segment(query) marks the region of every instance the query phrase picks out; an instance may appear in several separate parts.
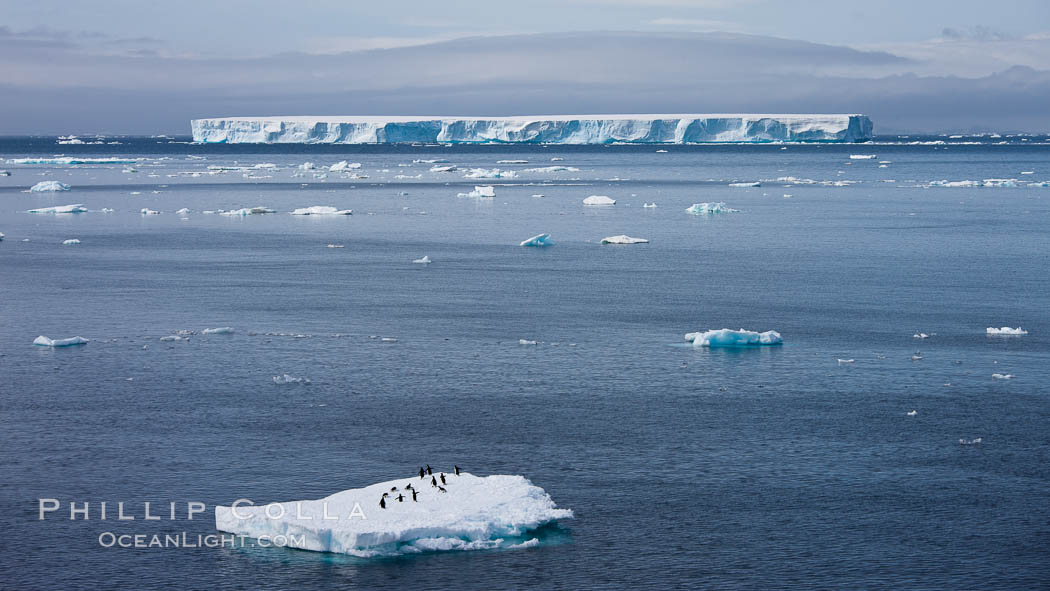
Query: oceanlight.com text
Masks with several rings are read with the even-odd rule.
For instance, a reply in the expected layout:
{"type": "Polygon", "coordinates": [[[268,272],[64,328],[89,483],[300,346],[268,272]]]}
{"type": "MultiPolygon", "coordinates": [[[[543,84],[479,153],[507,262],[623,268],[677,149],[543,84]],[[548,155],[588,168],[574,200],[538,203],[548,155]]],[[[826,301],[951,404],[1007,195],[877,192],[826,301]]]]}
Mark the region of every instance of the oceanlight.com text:
{"type": "Polygon", "coordinates": [[[252,548],[289,547],[303,547],[305,543],[305,535],[262,535],[258,537],[230,534],[191,534],[187,532],[160,534],[131,534],[111,532],[107,531],[100,534],[98,538],[99,545],[106,548],[162,549],[173,548],[252,548]]]}

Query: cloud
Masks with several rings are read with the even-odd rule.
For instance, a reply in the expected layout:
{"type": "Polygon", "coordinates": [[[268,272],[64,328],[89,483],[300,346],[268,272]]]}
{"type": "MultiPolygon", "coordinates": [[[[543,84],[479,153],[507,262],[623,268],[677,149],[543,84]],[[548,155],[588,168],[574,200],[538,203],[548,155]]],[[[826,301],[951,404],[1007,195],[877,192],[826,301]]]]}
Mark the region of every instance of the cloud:
{"type": "Polygon", "coordinates": [[[961,40],[972,41],[1000,41],[1014,39],[1013,35],[982,25],[977,25],[968,29],[946,28],[942,29],[942,38],[951,41],[961,40]]]}

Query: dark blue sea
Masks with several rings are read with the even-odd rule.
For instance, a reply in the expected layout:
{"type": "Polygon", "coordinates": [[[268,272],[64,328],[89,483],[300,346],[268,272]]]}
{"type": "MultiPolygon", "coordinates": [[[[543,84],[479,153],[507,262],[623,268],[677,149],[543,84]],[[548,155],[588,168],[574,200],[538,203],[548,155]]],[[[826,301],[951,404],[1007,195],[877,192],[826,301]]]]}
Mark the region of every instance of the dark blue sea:
{"type": "Polygon", "coordinates": [[[1036,589],[1050,586],[1050,192],[1050,145],[1045,137],[893,138],[861,145],[598,146],[201,146],[179,138],[79,138],[86,144],[58,144],[54,138],[0,138],[0,269],[0,587],[7,589],[679,589],[1036,589]],[[119,548],[100,545],[101,533],[214,535],[212,508],[245,497],[261,503],[315,498],[414,473],[424,462],[446,471],[456,464],[475,474],[522,474],[576,516],[533,532],[541,544],[529,549],[447,552],[369,559],[280,548],[119,548]],[[717,328],[779,331],[784,345],[749,349],[693,349],[684,333],[717,328]],[[351,216],[292,216],[289,211],[316,204],[354,210],[351,216]],[[32,345],[37,336],[90,338],[88,345],[56,349],[32,345]],[[723,202],[737,212],[697,217],[684,209],[699,202],[723,202]],[[160,337],[228,325],[236,331],[169,342],[160,337]],[[27,209],[83,203],[86,214],[30,214],[27,209]],[[71,185],[69,192],[29,193],[28,187],[48,179],[71,185]],[[516,172],[506,179],[464,178],[473,167],[516,172]],[[205,212],[258,206],[276,213],[237,217],[205,212]],[[648,245],[600,245],[603,236],[646,237],[648,245]],[[550,232],[554,247],[522,248],[519,241],[550,232]],[[89,519],[69,520],[69,503],[90,503],[89,519]],[[125,158],[132,163],[76,164],[61,158],[125,158]],[[589,194],[615,198],[613,207],[583,207],[589,194]],[[39,499],[57,499],[62,507],[39,520],[39,499]],[[1027,329],[1023,336],[987,336],[986,327],[1027,329]],[[495,199],[457,197],[491,183],[495,199]],[[206,503],[209,511],[188,520],[189,501],[206,503]],[[282,374],[310,379],[310,385],[273,383],[282,374]],[[345,172],[326,171],[342,159],[362,166],[345,172]],[[136,521],[113,518],[118,501],[136,521]],[[143,520],[145,501],[164,519],[143,520]],[[524,172],[556,164],[578,170],[524,172]]]}

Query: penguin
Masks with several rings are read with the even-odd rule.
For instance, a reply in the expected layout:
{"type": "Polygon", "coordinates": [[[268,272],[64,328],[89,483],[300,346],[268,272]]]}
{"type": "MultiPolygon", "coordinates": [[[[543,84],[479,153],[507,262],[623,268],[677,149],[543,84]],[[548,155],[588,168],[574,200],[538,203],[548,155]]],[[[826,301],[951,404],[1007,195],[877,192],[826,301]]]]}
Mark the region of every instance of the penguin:
{"type": "Polygon", "coordinates": [[[445,493],[448,491],[443,487],[439,486],[438,488],[440,492],[445,493]]]}
{"type": "Polygon", "coordinates": [[[398,487],[395,486],[390,489],[391,493],[392,492],[398,491],[398,487]]]}
{"type": "Polygon", "coordinates": [[[412,499],[414,502],[418,502],[417,499],[417,494],[418,494],[416,490],[412,489],[412,499]]]}
{"type": "Polygon", "coordinates": [[[444,473],[441,473],[440,475],[440,479],[442,484],[446,484],[446,481],[444,473]]]}
{"type": "Polygon", "coordinates": [[[379,505],[382,509],[385,509],[386,507],[385,500],[385,496],[382,498],[381,499],[379,505]]]}
{"type": "Polygon", "coordinates": [[[414,486],[410,483],[403,487],[407,490],[413,490],[414,486]]]}
{"type": "Polygon", "coordinates": [[[432,476],[431,483],[432,483],[432,487],[438,486],[437,483],[436,478],[432,476]]]}
{"type": "Polygon", "coordinates": [[[389,496],[389,494],[390,493],[384,492],[382,496],[384,497],[382,498],[385,498],[389,496]]]}
{"type": "Polygon", "coordinates": [[[430,466],[428,465],[426,465],[426,474],[428,475],[432,475],[432,470],[430,466]]]}
{"type": "Polygon", "coordinates": [[[401,494],[400,494],[395,498],[399,501],[397,502],[403,502],[404,498],[405,497],[401,494]]]}
{"type": "Polygon", "coordinates": [[[419,471],[419,475],[420,479],[423,479],[425,474],[424,469],[421,467],[419,471]]]}
{"type": "Polygon", "coordinates": [[[454,467],[455,475],[458,476],[460,475],[460,467],[459,469],[458,465],[454,465],[454,467]]]}

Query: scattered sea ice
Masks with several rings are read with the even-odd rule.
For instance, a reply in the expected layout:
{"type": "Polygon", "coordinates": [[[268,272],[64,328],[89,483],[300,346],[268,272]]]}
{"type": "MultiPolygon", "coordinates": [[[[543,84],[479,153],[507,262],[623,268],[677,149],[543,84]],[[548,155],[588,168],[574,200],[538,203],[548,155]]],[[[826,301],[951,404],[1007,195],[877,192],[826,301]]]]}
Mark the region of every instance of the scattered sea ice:
{"type": "Polygon", "coordinates": [[[624,245],[648,243],[648,239],[632,237],[625,235],[617,235],[603,238],[600,243],[604,245],[624,245]]]}

